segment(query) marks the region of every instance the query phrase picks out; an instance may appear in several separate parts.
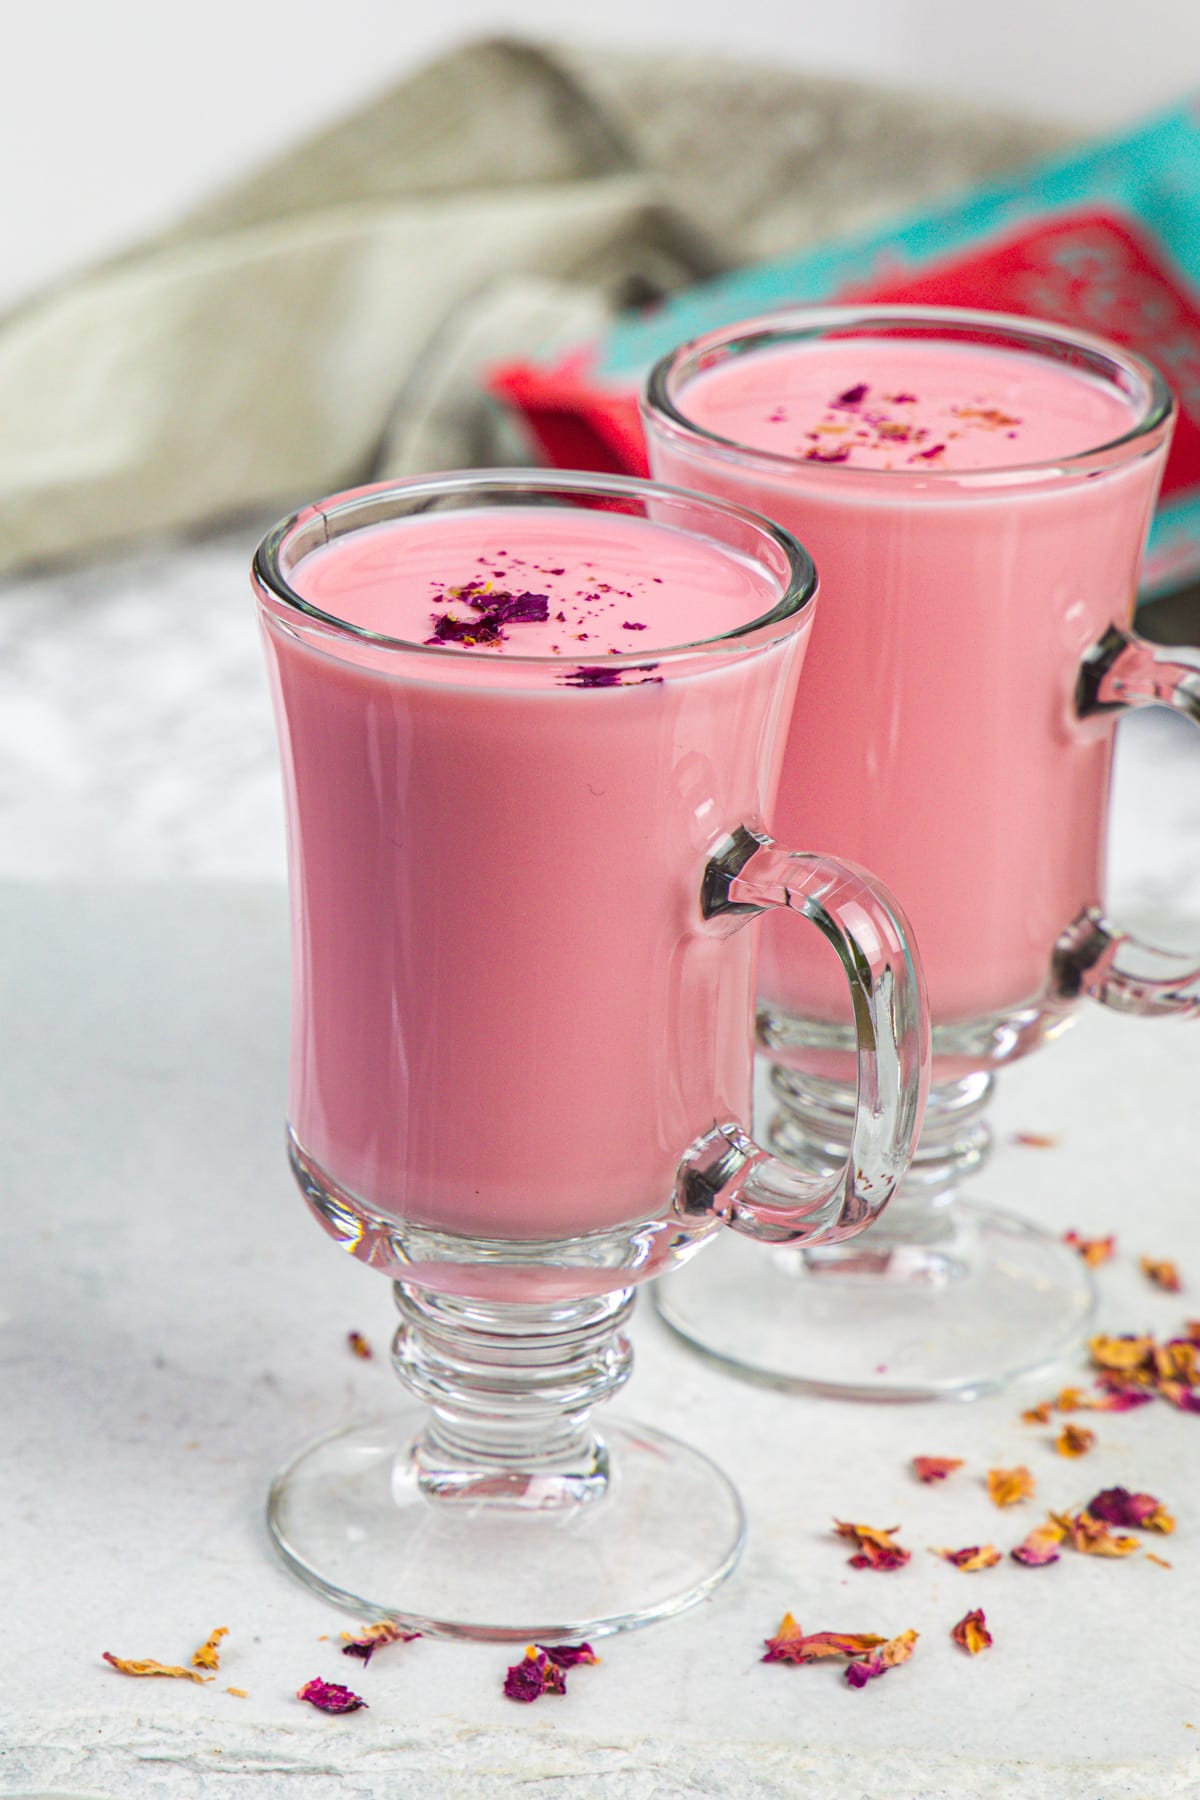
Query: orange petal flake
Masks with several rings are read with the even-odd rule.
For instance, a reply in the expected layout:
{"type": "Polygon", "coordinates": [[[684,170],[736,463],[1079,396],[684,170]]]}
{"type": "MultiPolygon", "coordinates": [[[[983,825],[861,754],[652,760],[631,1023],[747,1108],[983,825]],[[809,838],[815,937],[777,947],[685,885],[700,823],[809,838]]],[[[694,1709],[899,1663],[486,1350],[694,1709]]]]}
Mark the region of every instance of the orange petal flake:
{"type": "Polygon", "coordinates": [[[797,1665],[833,1658],[849,1658],[867,1654],[887,1641],[880,1635],[867,1633],[857,1634],[822,1632],[805,1635],[789,1611],[784,1616],[774,1637],[764,1640],[768,1649],[761,1660],[765,1662],[779,1662],[797,1665]]]}
{"type": "Polygon", "coordinates": [[[1028,1424],[1041,1425],[1049,1423],[1054,1402],[1045,1400],[1033,1407],[1023,1411],[1021,1415],[1022,1421],[1028,1424]]]}
{"type": "Polygon", "coordinates": [[[987,1490],[990,1498],[997,1507],[1004,1507],[1016,1504],[1032,1496],[1035,1487],[1034,1478],[1024,1465],[1009,1469],[993,1469],[988,1471],[986,1479],[987,1490]]]}
{"type": "Polygon", "coordinates": [[[856,1553],[848,1559],[851,1567],[890,1570],[901,1567],[909,1562],[911,1553],[894,1542],[894,1535],[899,1526],[883,1529],[835,1520],[834,1524],[837,1535],[852,1542],[856,1547],[856,1553]]]}
{"type": "Polygon", "coordinates": [[[933,1552],[964,1572],[975,1572],[995,1566],[1002,1560],[1000,1551],[991,1544],[982,1546],[972,1546],[957,1550],[941,1547],[935,1547],[933,1552]]]}
{"type": "Polygon", "coordinates": [[[1143,1256],[1139,1260],[1139,1265],[1142,1271],[1152,1283],[1168,1293],[1179,1293],[1182,1289],[1182,1283],[1176,1263],[1169,1260],[1158,1260],[1143,1256]]]}
{"type": "Polygon", "coordinates": [[[363,1360],[371,1360],[373,1356],[373,1351],[369,1342],[362,1333],[356,1330],[350,1330],[347,1334],[347,1342],[352,1354],[363,1360]]]}
{"type": "Polygon", "coordinates": [[[868,1681],[881,1676],[890,1669],[898,1666],[910,1658],[919,1635],[915,1630],[909,1629],[885,1643],[877,1653],[851,1662],[845,1671],[845,1678],[850,1685],[857,1688],[865,1686],[868,1681]]]}
{"type": "Polygon", "coordinates": [[[912,1460],[912,1467],[919,1480],[927,1484],[942,1480],[963,1466],[962,1459],[942,1457],[915,1456],[912,1460]]]}
{"type": "Polygon", "coordinates": [[[1074,1249],[1089,1267],[1098,1267],[1112,1259],[1116,1249],[1116,1236],[1111,1234],[1104,1237],[1088,1238],[1082,1236],[1074,1230],[1069,1230],[1064,1235],[1063,1240],[1065,1244],[1074,1249]]]}
{"type": "Polygon", "coordinates": [[[1060,1548],[1067,1535],[1067,1528],[1051,1514],[1045,1524],[1034,1529],[1011,1553],[1012,1559],[1020,1564],[1033,1567],[1046,1566],[1060,1559],[1060,1548]]]}
{"type": "Polygon", "coordinates": [[[228,1633],[228,1628],[216,1628],[204,1643],[193,1652],[191,1663],[194,1668],[215,1671],[219,1668],[220,1652],[220,1642],[228,1633]]]}
{"type": "Polygon", "coordinates": [[[1154,1338],[1149,1334],[1137,1335],[1110,1336],[1100,1335],[1089,1340],[1089,1350],[1094,1363],[1103,1369],[1118,1372],[1128,1377],[1140,1372],[1155,1348],[1154,1338]]]}
{"type": "Polygon", "coordinates": [[[103,1652],[103,1659],[122,1674],[138,1677],[164,1677],[188,1680],[201,1684],[211,1681],[214,1677],[177,1665],[165,1665],[151,1659],[127,1659],[118,1657],[109,1652],[103,1652]]]}
{"type": "Polygon", "coordinates": [[[993,1639],[986,1625],[985,1615],[981,1609],[974,1609],[966,1614],[952,1629],[951,1634],[953,1641],[969,1654],[975,1655],[992,1646],[993,1639]]]}
{"type": "Polygon", "coordinates": [[[1094,1447],[1096,1440],[1096,1433],[1089,1429],[1071,1424],[1066,1424],[1055,1439],[1055,1450],[1064,1457],[1076,1458],[1086,1454],[1094,1447]]]}
{"type": "Polygon", "coordinates": [[[1084,1509],[1075,1515],[1050,1515],[1059,1523],[1064,1525],[1067,1536],[1075,1549],[1081,1553],[1111,1558],[1119,1558],[1132,1554],[1140,1548],[1139,1540],[1129,1535],[1113,1535],[1104,1521],[1095,1518],[1084,1509]]]}
{"type": "Polygon", "coordinates": [[[1019,1146],[1042,1149],[1049,1149],[1057,1146],[1058,1140],[1055,1136],[1043,1133],[1024,1131],[1015,1132],[1013,1140],[1019,1146]]]}

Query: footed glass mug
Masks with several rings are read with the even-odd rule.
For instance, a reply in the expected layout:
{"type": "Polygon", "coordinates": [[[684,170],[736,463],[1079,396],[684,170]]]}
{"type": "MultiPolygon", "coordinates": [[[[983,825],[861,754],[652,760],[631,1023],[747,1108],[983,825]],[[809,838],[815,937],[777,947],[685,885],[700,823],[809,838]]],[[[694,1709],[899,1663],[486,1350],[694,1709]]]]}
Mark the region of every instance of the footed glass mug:
{"type": "MultiPolygon", "coordinates": [[[[758,509],[804,539],[821,569],[823,601],[787,746],[775,823],[782,834],[866,863],[900,896],[922,944],[934,1025],[933,1084],[915,1161],[884,1221],[859,1245],[767,1256],[735,1243],[660,1287],[660,1311],[687,1339],[726,1363],[799,1387],[878,1398],[969,1397],[1051,1362],[1082,1336],[1094,1299],[1089,1273],[1071,1249],[1013,1214],[958,1200],[959,1183],[983,1164],[990,1141],[984,1115],[996,1070],[1061,1032],[1084,996],[1123,1011],[1177,1017],[1200,1010],[1196,961],[1150,950],[1107,922],[1102,905],[1112,728],[1124,708],[1161,702],[1200,720],[1200,655],[1143,644],[1129,632],[1140,560],[1174,421],[1171,395],[1153,367],[1102,340],[1032,321],[950,309],[860,307],[796,309],[712,333],[664,358],[651,375],[644,411],[653,474],[758,509]]],[[[854,1093],[844,1009],[819,958],[799,958],[769,921],[762,939],[758,1028],[776,1106],[769,1142],[812,1173],[843,1155],[854,1093]]]]}
{"type": "Polygon", "coordinates": [[[439,1633],[525,1639],[609,1631],[676,1611],[702,1597],[734,1564],[744,1529],[737,1493],[707,1459],[654,1429],[613,1425],[598,1436],[588,1416],[630,1373],[625,1326],[636,1284],[693,1254],[725,1223],[758,1238],[813,1243],[861,1230],[887,1201],[916,1139],[927,1073],[928,1025],[919,970],[899,912],[869,877],[832,859],[782,850],[766,836],[786,721],[811,624],[816,582],[809,556],[785,533],[739,508],[638,481],[494,472],[412,479],[338,495],[285,520],[259,546],[253,572],[277,712],[287,807],[294,954],[288,1145],[294,1175],[318,1218],[346,1250],[396,1279],[395,1367],[418,1401],[309,1446],[275,1479],[268,1523],[285,1561],[311,1585],[344,1604],[439,1633]],[[801,913],[836,946],[855,999],[859,1096],[851,1151],[837,1171],[814,1176],[777,1161],[749,1138],[755,915],[773,907],[801,913]]]}

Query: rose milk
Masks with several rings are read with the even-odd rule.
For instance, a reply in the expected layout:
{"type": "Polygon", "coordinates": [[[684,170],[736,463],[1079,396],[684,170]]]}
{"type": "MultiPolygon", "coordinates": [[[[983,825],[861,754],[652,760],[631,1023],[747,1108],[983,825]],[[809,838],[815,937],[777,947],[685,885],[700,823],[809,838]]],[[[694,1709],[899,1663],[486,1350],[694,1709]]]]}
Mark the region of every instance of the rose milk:
{"type": "MultiPolygon", "coordinates": [[[[1080,659],[1110,624],[1130,619],[1139,560],[1161,470],[1161,452],[1093,473],[1066,460],[1117,441],[1135,427],[1145,406],[1079,367],[1020,350],[960,341],[856,335],[802,340],[727,359],[693,377],[674,399],[684,418],[711,437],[697,450],[677,435],[650,433],[656,476],[738,501],[775,519],[805,542],[821,572],[823,600],[799,693],[773,826],[778,836],[863,863],[892,888],[909,915],[925,961],[935,1025],[970,1020],[1013,1008],[1046,992],[1054,943],[1068,923],[1101,900],[1111,729],[1075,718],[1073,696],[1080,659]]],[[[769,1005],[799,1017],[839,1018],[843,1011],[829,963],[798,956],[794,937],[770,918],[764,926],[759,991],[769,1005]]]]}
{"type": "Polygon", "coordinates": [[[523,505],[425,514],[356,529],[305,556],[290,578],[304,601],[344,623],[403,643],[382,645],[264,603],[263,618],[283,750],[293,888],[294,1008],[289,1119],[300,1148],[336,1184],[386,1218],[487,1238],[566,1238],[658,1214],[669,1204],[681,1153],[718,1120],[748,1119],[754,934],[718,931],[699,916],[700,877],[714,845],[739,825],[762,826],[778,779],[779,712],[789,706],[807,627],[771,642],[675,656],[663,651],[737,631],[778,605],[788,573],[781,551],[779,578],[702,535],[623,512],[523,505]]]}

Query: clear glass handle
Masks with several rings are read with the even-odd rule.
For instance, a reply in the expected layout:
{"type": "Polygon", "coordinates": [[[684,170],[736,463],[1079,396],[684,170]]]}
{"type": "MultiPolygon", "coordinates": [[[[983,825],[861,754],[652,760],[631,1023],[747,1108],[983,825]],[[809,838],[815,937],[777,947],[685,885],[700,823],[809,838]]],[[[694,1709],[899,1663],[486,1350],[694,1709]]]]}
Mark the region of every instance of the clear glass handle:
{"type": "MultiPolygon", "coordinates": [[[[1069,927],[1056,948],[1055,967],[1058,990],[1067,998],[1087,996],[1113,1009],[1143,1016],[1187,1017],[1200,1013],[1200,960],[1196,955],[1163,951],[1114,926],[1099,912],[1092,909],[1069,927]]],[[[1113,625],[1082,664],[1075,704],[1079,717],[1091,717],[1149,705],[1171,706],[1200,726],[1200,651],[1189,647],[1160,648],[1113,625]]]]}
{"type": "Polygon", "coordinates": [[[676,1209],[689,1218],[715,1213],[733,1228],[766,1242],[801,1244],[838,1241],[864,1229],[883,1209],[909,1164],[922,1119],[930,1072],[930,1023],[923,971],[908,922],[893,896],[864,870],[830,857],[782,850],[770,839],[742,828],[707,865],[702,890],[702,911],[709,920],[725,916],[733,926],[774,906],[788,909],[813,922],[838,952],[851,989],[857,1046],[857,1101],[849,1155],[833,1175],[814,1176],[782,1161],[759,1146],[739,1124],[719,1124],[693,1146],[679,1167],[676,1209]]]}

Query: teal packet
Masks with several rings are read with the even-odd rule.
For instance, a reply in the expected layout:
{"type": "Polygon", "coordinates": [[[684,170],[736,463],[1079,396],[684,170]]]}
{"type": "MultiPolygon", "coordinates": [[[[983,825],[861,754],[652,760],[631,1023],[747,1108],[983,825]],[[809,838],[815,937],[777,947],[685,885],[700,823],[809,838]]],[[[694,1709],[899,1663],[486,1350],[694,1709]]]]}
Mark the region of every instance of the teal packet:
{"type": "Polygon", "coordinates": [[[645,473],[646,459],[636,404],[641,382],[654,362],[684,340],[785,305],[843,300],[970,306],[1037,317],[1096,332],[1154,361],[1175,390],[1180,414],[1143,569],[1142,599],[1153,598],[1200,579],[1200,97],[1148,122],[892,223],[746,268],[680,292],[652,310],[621,316],[603,338],[532,362],[513,363],[491,372],[490,389],[519,410],[544,455],[552,464],[645,473]]]}

